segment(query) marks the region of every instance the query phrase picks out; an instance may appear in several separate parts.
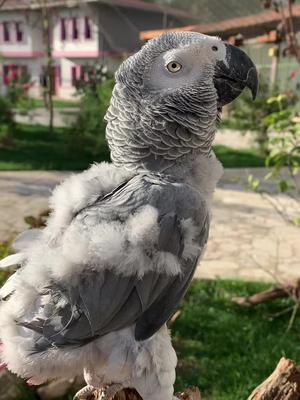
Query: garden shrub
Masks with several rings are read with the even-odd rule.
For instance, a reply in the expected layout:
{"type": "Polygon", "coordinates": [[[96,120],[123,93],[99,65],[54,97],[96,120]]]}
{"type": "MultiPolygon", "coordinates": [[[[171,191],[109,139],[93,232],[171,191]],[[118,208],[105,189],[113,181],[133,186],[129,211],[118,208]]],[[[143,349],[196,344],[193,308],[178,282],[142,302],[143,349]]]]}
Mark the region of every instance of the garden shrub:
{"type": "MultiPolygon", "coordinates": [[[[273,102],[268,102],[269,98],[278,96],[280,93],[277,88],[270,89],[268,85],[265,81],[261,81],[257,97],[254,102],[248,92],[246,91],[234,102],[232,104],[230,108],[230,127],[237,129],[243,132],[250,131],[254,136],[254,140],[261,155],[268,156],[269,152],[269,141],[270,125],[267,117],[272,113],[277,111],[277,104],[273,102]]],[[[289,109],[297,103],[297,97],[291,92],[286,95],[284,103],[284,107],[289,109]]]]}
{"type": "Polygon", "coordinates": [[[80,110],[72,131],[71,141],[71,145],[93,147],[95,152],[99,151],[99,148],[106,146],[105,137],[105,124],[104,117],[109,104],[114,84],[112,77],[107,72],[105,68],[100,66],[93,68],[89,68],[82,80],[77,82],[77,91],[80,96],[80,110]]]}
{"type": "Polygon", "coordinates": [[[8,145],[12,143],[13,141],[13,135],[15,124],[13,118],[13,114],[12,107],[10,102],[7,97],[1,96],[0,97],[0,144],[3,145],[8,145]]]}

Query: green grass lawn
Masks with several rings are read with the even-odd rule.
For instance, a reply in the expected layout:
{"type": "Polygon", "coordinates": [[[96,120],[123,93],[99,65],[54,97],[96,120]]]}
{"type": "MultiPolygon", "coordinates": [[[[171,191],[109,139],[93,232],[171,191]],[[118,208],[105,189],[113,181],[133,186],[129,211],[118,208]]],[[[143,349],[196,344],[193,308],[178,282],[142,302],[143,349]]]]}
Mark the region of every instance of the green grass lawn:
{"type": "Polygon", "coordinates": [[[83,148],[82,143],[72,134],[71,130],[63,128],[56,128],[53,136],[49,136],[47,127],[36,125],[18,124],[14,135],[15,141],[13,145],[9,147],[0,147],[0,170],[81,170],[88,167],[92,162],[97,161],[108,160],[109,156],[108,149],[105,143],[104,134],[102,138],[102,144],[97,152],[92,146],[86,146],[83,148]]]}
{"type": "MultiPolygon", "coordinates": [[[[53,136],[49,138],[47,127],[37,125],[17,124],[15,135],[15,141],[13,145],[9,147],[0,147],[0,170],[81,170],[89,166],[93,161],[109,160],[109,154],[107,146],[104,139],[103,133],[98,150],[91,146],[83,146],[72,133],[71,129],[61,128],[56,128],[53,136]]],[[[237,167],[255,167],[264,165],[264,160],[253,150],[238,150],[217,144],[214,148],[217,156],[226,168],[237,167]]]]}
{"type": "Polygon", "coordinates": [[[240,168],[257,167],[261,167],[265,166],[264,157],[260,156],[255,149],[247,149],[249,150],[241,149],[234,149],[227,146],[221,145],[216,145],[212,148],[214,148],[215,153],[218,158],[222,163],[225,168],[240,168]]]}
{"type": "Polygon", "coordinates": [[[291,313],[284,314],[279,317],[274,316],[287,309],[291,304],[290,300],[285,299],[250,307],[244,307],[233,304],[230,299],[236,295],[249,295],[265,288],[267,285],[243,282],[237,282],[229,281],[194,282],[186,297],[180,318],[175,322],[172,332],[179,361],[177,376],[177,389],[181,389],[189,385],[198,385],[203,393],[203,400],[240,400],[247,399],[253,389],[271,373],[282,356],[294,359],[298,364],[300,360],[300,318],[297,317],[290,331],[286,332],[291,313]]]}

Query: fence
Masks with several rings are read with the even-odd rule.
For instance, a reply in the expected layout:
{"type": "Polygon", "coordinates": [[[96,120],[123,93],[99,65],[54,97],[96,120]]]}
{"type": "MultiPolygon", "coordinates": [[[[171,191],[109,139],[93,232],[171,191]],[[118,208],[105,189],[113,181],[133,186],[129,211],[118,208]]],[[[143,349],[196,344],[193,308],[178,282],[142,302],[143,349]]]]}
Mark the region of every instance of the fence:
{"type": "Polygon", "coordinates": [[[279,57],[270,57],[269,54],[270,49],[275,46],[274,44],[258,43],[249,43],[244,46],[245,51],[246,51],[255,63],[258,69],[261,78],[270,83],[270,87],[273,84],[282,91],[290,90],[296,91],[300,98],[300,67],[294,57],[283,57],[282,54],[285,44],[283,43],[279,45],[279,57]]]}

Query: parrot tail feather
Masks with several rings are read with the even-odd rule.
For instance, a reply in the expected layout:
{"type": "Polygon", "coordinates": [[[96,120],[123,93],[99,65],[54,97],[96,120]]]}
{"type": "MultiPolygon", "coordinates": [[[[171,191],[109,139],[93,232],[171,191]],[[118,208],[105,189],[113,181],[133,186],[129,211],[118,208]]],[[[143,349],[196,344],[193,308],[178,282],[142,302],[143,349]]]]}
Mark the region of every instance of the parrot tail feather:
{"type": "Polygon", "coordinates": [[[23,253],[19,253],[11,255],[10,255],[6,257],[0,261],[0,269],[2,268],[6,268],[11,266],[21,264],[25,259],[25,257],[23,253]]]}

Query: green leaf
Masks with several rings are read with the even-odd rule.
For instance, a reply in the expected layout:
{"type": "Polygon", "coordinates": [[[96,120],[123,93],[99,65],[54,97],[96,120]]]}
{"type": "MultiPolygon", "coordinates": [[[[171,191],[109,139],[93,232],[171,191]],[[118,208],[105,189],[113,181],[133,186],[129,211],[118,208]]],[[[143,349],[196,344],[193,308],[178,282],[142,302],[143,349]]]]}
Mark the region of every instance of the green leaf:
{"type": "Polygon", "coordinates": [[[285,180],[280,180],[278,183],[278,187],[279,191],[283,193],[287,191],[290,187],[289,183],[285,180]]]}
{"type": "Polygon", "coordinates": [[[293,222],[294,222],[295,225],[300,227],[300,217],[296,217],[293,222]]]}
{"type": "Polygon", "coordinates": [[[293,165],[292,168],[292,175],[295,176],[298,174],[300,168],[299,165],[293,165]]]}
{"type": "Polygon", "coordinates": [[[248,184],[249,188],[255,191],[257,190],[260,185],[261,181],[259,179],[255,178],[254,177],[254,176],[250,174],[248,177],[248,184]]]}

